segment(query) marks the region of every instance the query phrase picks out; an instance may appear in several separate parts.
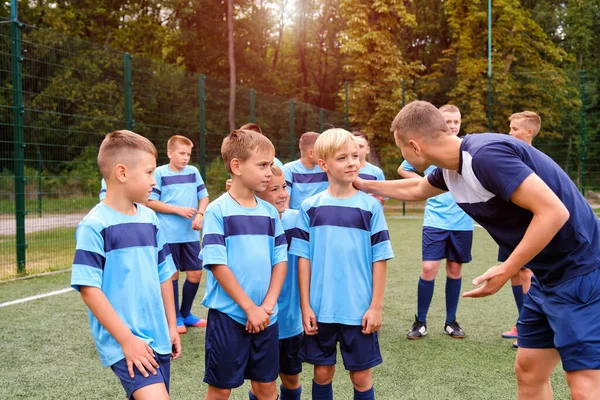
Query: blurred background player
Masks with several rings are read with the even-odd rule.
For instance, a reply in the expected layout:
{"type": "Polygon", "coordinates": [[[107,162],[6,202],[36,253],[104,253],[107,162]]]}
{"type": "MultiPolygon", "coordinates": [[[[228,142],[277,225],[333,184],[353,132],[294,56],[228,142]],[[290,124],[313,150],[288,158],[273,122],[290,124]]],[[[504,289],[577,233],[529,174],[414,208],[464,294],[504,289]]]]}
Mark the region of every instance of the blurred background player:
{"type": "Polygon", "coordinates": [[[205,327],[207,322],[191,313],[192,304],[197,292],[202,274],[202,264],[198,257],[200,252],[199,231],[202,227],[203,216],[209,201],[207,189],[196,167],[188,165],[193,147],[193,143],[186,137],[175,135],[170,138],[167,144],[167,153],[169,160],[169,164],[158,167],[155,172],[156,185],[153,189],[148,202],[148,207],[156,211],[161,224],[161,228],[165,234],[173,259],[178,270],[173,276],[174,301],[177,317],[177,326],[180,333],[187,333],[186,326],[205,327]],[[179,271],[186,271],[186,279],[183,285],[181,307],[179,303],[179,271]]]}
{"type": "MultiPolygon", "coordinates": [[[[374,165],[367,161],[367,156],[370,152],[369,140],[367,134],[357,131],[352,133],[356,140],[356,142],[359,148],[359,160],[360,164],[359,171],[359,177],[368,180],[386,180],[383,171],[379,167],[374,165]]],[[[385,201],[383,197],[375,196],[383,205],[385,201]]]]}
{"type": "MultiPolygon", "coordinates": [[[[471,261],[471,251],[474,225],[472,220],[456,203],[449,192],[427,199],[424,213],[422,243],[422,269],[418,284],[417,299],[417,313],[414,324],[407,335],[407,339],[416,340],[427,334],[427,314],[433,297],[435,281],[442,259],[446,258],[446,270],[447,276],[445,288],[446,304],[446,319],[443,331],[453,338],[464,338],[465,334],[456,320],[456,314],[460,295],[462,279],[462,264],[471,261]]],[[[461,116],[459,109],[452,105],[444,105],[439,109],[452,135],[457,136],[460,130],[461,116]]],[[[398,169],[398,174],[403,178],[411,178],[420,177],[408,162],[404,161],[398,169]]],[[[433,171],[436,167],[431,165],[424,172],[425,176],[433,171]]]]}

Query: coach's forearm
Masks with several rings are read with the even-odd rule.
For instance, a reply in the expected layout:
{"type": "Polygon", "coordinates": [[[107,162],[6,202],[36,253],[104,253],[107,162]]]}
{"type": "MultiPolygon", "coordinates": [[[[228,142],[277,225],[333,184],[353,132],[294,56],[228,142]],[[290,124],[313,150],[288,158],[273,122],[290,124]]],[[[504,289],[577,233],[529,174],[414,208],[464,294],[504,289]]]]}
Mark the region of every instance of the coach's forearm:
{"type": "Polygon", "coordinates": [[[414,201],[425,200],[430,197],[443,193],[444,191],[435,188],[429,184],[426,178],[415,178],[396,180],[377,181],[373,180],[365,180],[357,179],[356,187],[368,193],[404,201],[414,201]]]}
{"type": "Polygon", "coordinates": [[[243,290],[230,268],[226,265],[212,265],[210,270],[215,278],[228,295],[240,306],[246,314],[253,307],[257,306],[243,290]]]}
{"type": "Polygon", "coordinates": [[[122,321],[105,295],[100,288],[87,286],[82,286],[80,289],[81,296],[83,301],[100,323],[115,339],[121,345],[134,336],[128,326],[122,321]]]}
{"type": "Polygon", "coordinates": [[[387,261],[383,260],[381,261],[373,262],[372,270],[373,278],[373,289],[372,298],[370,306],[372,308],[378,309],[382,309],[383,305],[384,292],[386,280],[387,261]]]}
{"type": "Polygon", "coordinates": [[[272,270],[271,279],[268,291],[262,304],[271,310],[273,310],[276,304],[280,294],[282,286],[284,282],[287,272],[287,262],[280,262],[274,266],[272,270]]]}
{"type": "Polygon", "coordinates": [[[298,277],[300,300],[301,308],[310,308],[310,281],[311,277],[310,262],[307,258],[298,257],[298,277]]]}

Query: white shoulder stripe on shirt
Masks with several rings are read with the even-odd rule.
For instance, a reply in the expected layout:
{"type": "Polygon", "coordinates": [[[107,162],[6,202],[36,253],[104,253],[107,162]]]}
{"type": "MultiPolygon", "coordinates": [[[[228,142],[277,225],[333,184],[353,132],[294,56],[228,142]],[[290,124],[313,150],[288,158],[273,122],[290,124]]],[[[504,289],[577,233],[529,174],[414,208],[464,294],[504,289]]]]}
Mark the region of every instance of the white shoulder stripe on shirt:
{"type": "Polygon", "coordinates": [[[456,171],[443,169],[443,174],[445,182],[456,203],[471,204],[486,202],[495,196],[494,194],[485,189],[476,176],[472,168],[472,156],[467,152],[463,150],[462,157],[462,175],[456,171]]]}

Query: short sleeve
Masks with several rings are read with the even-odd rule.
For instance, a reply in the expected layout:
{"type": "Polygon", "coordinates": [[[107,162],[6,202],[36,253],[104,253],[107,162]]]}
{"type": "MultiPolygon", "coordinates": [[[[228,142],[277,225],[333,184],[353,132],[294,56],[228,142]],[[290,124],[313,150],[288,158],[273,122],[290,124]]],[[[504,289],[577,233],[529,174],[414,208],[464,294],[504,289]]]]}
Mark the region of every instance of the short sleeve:
{"type": "Polygon", "coordinates": [[[154,179],[155,177],[156,184],[153,186],[152,191],[149,197],[149,200],[160,200],[161,196],[161,191],[162,185],[161,178],[161,174],[159,169],[156,169],[154,173],[154,179]]]}
{"type": "Polygon", "coordinates": [[[304,207],[301,207],[297,218],[296,225],[292,237],[292,242],[289,251],[290,254],[303,258],[310,259],[309,229],[310,225],[310,217],[304,207]]]}
{"type": "Polygon", "coordinates": [[[106,187],[106,182],[103,178],[101,181],[101,188],[99,194],[99,200],[102,201],[105,199],[106,195],[107,185],[106,187]]]}
{"type": "Polygon", "coordinates": [[[371,219],[370,229],[371,239],[371,243],[373,262],[385,260],[388,260],[394,257],[387,225],[383,212],[383,207],[375,207],[371,219]]]}
{"type": "Polygon", "coordinates": [[[409,163],[407,162],[409,161],[404,160],[401,165],[401,168],[406,171],[413,172],[417,172],[415,168],[409,163]]]}
{"type": "Polygon", "coordinates": [[[200,174],[196,168],[195,173],[196,179],[196,183],[197,187],[196,187],[198,199],[199,200],[209,196],[206,186],[200,174]]]}
{"type": "Polygon", "coordinates": [[[156,237],[157,241],[157,254],[159,279],[161,283],[171,279],[173,275],[177,270],[174,263],[170,250],[165,238],[160,229],[157,229],[156,237]]]}
{"type": "Polygon", "coordinates": [[[276,215],[275,222],[275,237],[273,249],[272,260],[272,266],[273,266],[281,262],[287,262],[287,242],[284,230],[283,229],[280,218],[276,215]]]}
{"type": "Polygon", "coordinates": [[[376,176],[377,180],[382,181],[386,180],[385,179],[385,176],[382,169],[378,168],[376,171],[376,176]]]}
{"type": "Polygon", "coordinates": [[[506,201],[510,201],[510,198],[513,193],[528,176],[534,173],[532,169],[528,167],[518,155],[516,149],[508,143],[494,143],[479,150],[472,160],[472,168],[475,175],[482,185],[489,191],[506,201]]]}
{"type": "Polygon", "coordinates": [[[228,265],[228,261],[225,240],[223,219],[220,207],[209,207],[206,212],[203,221],[201,258],[205,268],[210,270],[212,265],[228,265]]]}
{"type": "Polygon", "coordinates": [[[286,188],[289,195],[291,196],[292,192],[293,184],[293,174],[291,170],[290,164],[286,164],[283,168],[284,176],[286,183],[286,188]]]}
{"type": "Polygon", "coordinates": [[[78,227],[76,231],[76,246],[73,264],[72,263],[71,285],[75,290],[79,291],[81,286],[87,286],[101,288],[102,284],[104,266],[106,261],[104,247],[104,240],[99,230],[92,225],[82,222],[78,227]]]}
{"type": "Polygon", "coordinates": [[[439,168],[435,168],[433,171],[426,175],[426,177],[425,177],[428,181],[430,185],[441,190],[447,191],[449,190],[443,176],[443,169],[439,168]]]}

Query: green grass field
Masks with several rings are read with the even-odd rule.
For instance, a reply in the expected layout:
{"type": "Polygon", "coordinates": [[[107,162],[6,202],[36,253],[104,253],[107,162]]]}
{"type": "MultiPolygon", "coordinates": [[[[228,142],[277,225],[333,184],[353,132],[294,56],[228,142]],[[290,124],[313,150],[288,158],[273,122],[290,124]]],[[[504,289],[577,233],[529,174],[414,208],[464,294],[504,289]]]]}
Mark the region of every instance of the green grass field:
{"type": "MultiPolygon", "coordinates": [[[[445,315],[444,294],[445,274],[441,273],[436,282],[436,291],[428,319],[429,336],[419,341],[409,341],[404,337],[413,322],[416,305],[416,285],[420,269],[421,220],[390,217],[388,221],[396,258],[388,264],[388,277],[384,310],[384,322],[380,335],[380,343],[385,363],[374,369],[377,398],[394,400],[409,399],[427,400],[432,399],[510,399],[516,397],[516,382],[513,370],[515,352],[510,341],[500,337],[501,332],[511,327],[516,318],[516,309],[509,286],[490,298],[461,300],[457,317],[468,336],[463,340],[452,339],[442,333],[445,315]]],[[[77,292],[67,293],[0,309],[0,353],[4,357],[0,367],[0,399],[123,399],[124,392],[110,369],[102,370],[90,333],[86,310],[77,292]]],[[[191,328],[182,338],[184,355],[172,364],[171,394],[174,399],[197,399],[205,397],[206,386],[202,381],[204,369],[204,330],[191,328]]],[[[68,287],[70,274],[65,273],[0,284],[0,303],[68,287]]],[[[472,279],[494,264],[498,248],[482,229],[476,228],[473,249],[474,261],[464,267],[464,289],[472,279]]],[[[334,382],[335,399],[352,399],[352,383],[340,362],[334,382]]],[[[552,379],[556,399],[569,399],[566,381],[561,370],[557,369],[552,379]]],[[[304,391],[302,399],[310,399],[312,368],[306,364],[302,377],[304,391]]],[[[247,399],[247,385],[233,392],[232,399],[247,399]]],[[[197,299],[194,313],[206,316],[197,299]]]]}

